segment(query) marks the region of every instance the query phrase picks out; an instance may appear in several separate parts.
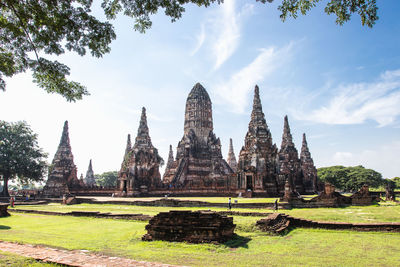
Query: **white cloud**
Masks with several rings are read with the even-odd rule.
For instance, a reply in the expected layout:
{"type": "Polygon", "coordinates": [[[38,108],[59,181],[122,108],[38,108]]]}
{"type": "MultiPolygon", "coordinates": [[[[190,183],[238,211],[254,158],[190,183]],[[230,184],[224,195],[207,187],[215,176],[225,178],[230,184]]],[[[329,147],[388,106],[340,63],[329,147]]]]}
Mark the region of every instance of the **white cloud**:
{"type": "Polygon", "coordinates": [[[236,0],[227,0],[222,4],[218,6],[216,12],[212,12],[202,23],[200,32],[195,36],[196,44],[190,55],[194,56],[206,42],[215,61],[213,70],[217,70],[232,56],[239,46],[242,26],[245,19],[254,13],[254,4],[245,4],[240,7],[238,11],[236,11],[236,0]]]}
{"type": "Polygon", "coordinates": [[[222,15],[217,25],[220,25],[219,30],[219,36],[216,41],[213,47],[213,52],[216,58],[214,69],[218,69],[234,52],[237,48],[239,43],[240,35],[240,27],[238,19],[238,16],[235,12],[235,0],[227,0],[222,5],[222,15]]]}
{"type": "Polygon", "coordinates": [[[400,160],[398,156],[400,153],[400,141],[396,141],[396,142],[385,144],[375,149],[362,150],[362,151],[356,153],[344,152],[337,152],[333,154],[332,159],[328,159],[326,166],[335,165],[354,166],[361,165],[367,168],[370,168],[382,173],[383,177],[387,178],[391,178],[396,176],[400,176],[400,160]]]}
{"type": "Polygon", "coordinates": [[[261,49],[257,57],[249,64],[231,76],[228,81],[225,81],[215,86],[216,92],[224,101],[230,105],[232,111],[239,113],[244,113],[248,102],[248,98],[255,85],[261,82],[269,75],[283,64],[290,58],[290,54],[292,47],[292,42],[290,44],[280,49],[277,49],[272,47],[265,49],[261,49]]]}
{"type": "Polygon", "coordinates": [[[344,162],[346,162],[353,157],[353,154],[350,152],[336,152],[333,157],[334,162],[339,162],[340,165],[347,164],[344,162]]]}
{"type": "Polygon", "coordinates": [[[196,37],[197,43],[196,41],[196,46],[191,53],[191,56],[195,55],[199,50],[202,46],[204,42],[206,37],[205,29],[205,25],[204,22],[201,26],[201,31],[196,37]]]}
{"type": "Polygon", "coordinates": [[[322,123],[331,124],[361,124],[368,120],[376,121],[380,127],[392,124],[400,114],[400,70],[388,71],[382,74],[377,81],[369,83],[358,83],[347,85],[343,85],[336,89],[331,90],[338,93],[330,100],[328,104],[312,111],[311,114],[301,115],[301,119],[322,123]]]}

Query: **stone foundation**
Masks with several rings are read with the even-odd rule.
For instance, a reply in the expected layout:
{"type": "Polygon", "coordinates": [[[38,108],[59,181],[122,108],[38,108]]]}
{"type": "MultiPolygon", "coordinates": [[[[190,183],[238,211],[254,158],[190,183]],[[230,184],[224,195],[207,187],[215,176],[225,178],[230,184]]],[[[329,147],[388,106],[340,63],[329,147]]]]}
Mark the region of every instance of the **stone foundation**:
{"type": "Polygon", "coordinates": [[[9,205],[10,204],[4,203],[0,203],[0,217],[5,217],[10,216],[10,215],[7,210],[9,205]]]}
{"type": "Polygon", "coordinates": [[[283,233],[290,225],[290,220],[288,220],[286,215],[285,214],[277,213],[273,213],[269,215],[268,214],[268,218],[262,219],[256,222],[256,226],[262,230],[263,231],[272,233],[277,234],[283,233]]]}
{"type": "Polygon", "coordinates": [[[205,242],[209,243],[213,242],[222,243],[230,239],[234,235],[235,224],[233,224],[233,218],[220,215],[214,212],[196,211],[197,212],[187,211],[171,211],[169,212],[162,212],[151,219],[146,227],[147,233],[142,238],[142,240],[147,241],[159,240],[197,243],[201,243],[205,242]]]}
{"type": "Polygon", "coordinates": [[[308,220],[307,219],[295,218],[285,214],[273,213],[268,216],[267,218],[257,221],[256,225],[263,231],[264,231],[276,234],[284,233],[289,227],[317,228],[337,230],[344,230],[367,231],[392,232],[400,232],[400,223],[356,223],[334,222],[323,222],[308,220]]]}

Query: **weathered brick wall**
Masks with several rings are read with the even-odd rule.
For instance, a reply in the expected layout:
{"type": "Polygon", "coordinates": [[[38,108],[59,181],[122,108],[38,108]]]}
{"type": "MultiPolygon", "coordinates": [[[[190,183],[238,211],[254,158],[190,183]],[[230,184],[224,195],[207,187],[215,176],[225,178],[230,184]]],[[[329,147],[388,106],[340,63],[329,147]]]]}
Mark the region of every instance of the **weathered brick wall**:
{"type": "Polygon", "coordinates": [[[214,212],[196,211],[197,212],[185,211],[171,211],[169,212],[162,212],[151,219],[146,227],[147,233],[143,236],[142,240],[147,241],[159,240],[198,243],[207,242],[216,242],[220,243],[228,240],[234,235],[235,224],[233,224],[233,218],[220,215],[214,212]]]}

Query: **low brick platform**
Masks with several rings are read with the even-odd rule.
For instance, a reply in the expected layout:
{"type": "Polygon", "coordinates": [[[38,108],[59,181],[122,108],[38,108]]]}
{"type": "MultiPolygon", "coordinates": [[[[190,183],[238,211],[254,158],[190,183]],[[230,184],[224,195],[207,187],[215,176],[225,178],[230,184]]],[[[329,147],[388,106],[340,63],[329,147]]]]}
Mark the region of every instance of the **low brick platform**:
{"type": "Polygon", "coordinates": [[[400,232],[400,223],[356,223],[334,222],[323,222],[315,221],[299,218],[295,218],[285,214],[277,213],[271,213],[267,218],[257,221],[256,225],[263,231],[280,234],[290,227],[317,228],[339,230],[371,231],[388,232],[400,232]]]}
{"type": "Polygon", "coordinates": [[[222,243],[228,240],[233,236],[236,225],[232,223],[234,218],[221,215],[215,212],[207,211],[198,211],[194,212],[190,211],[171,211],[169,212],[162,212],[151,219],[146,227],[147,233],[143,236],[142,240],[147,241],[158,240],[196,243],[211,242],[222,243]]]}

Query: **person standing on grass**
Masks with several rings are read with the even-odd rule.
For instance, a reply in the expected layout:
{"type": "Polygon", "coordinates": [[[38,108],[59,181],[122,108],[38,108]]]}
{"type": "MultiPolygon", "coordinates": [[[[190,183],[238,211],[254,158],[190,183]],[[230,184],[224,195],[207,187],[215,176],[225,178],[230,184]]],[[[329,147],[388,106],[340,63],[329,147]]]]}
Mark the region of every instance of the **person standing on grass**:
{"type": "Polygon", "coordinates": [[[14,196],[11,196],[10,201],[11,207],[14,208],[15,200],[14,196]]]}
{"type": "Polygon", "coordinates": [[[232,207],[231,206],[231,199],[229,196],[228,204],[228,208],[230,211],[232,207]]]}
{"type": "Polygon", "coordinates": [[[274,203],[274,210],[277,211],[278,209],[278,199],[276,199],[274,203]]]}

